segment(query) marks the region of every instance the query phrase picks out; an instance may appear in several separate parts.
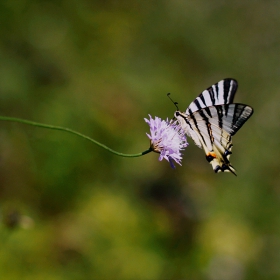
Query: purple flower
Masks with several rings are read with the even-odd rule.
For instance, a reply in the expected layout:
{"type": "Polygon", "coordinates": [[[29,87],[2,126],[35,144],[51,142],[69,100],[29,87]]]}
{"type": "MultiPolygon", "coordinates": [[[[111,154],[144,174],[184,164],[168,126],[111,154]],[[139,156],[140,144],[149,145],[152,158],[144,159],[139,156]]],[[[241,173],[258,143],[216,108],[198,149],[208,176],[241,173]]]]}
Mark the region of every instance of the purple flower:
{"type": "Polygon", "coordinates": [[[146,133],[150,140],[150,145],[151,149],[155,152],[160,153],[159,160],[161,161],[163,158],[170,162],[171,167],[175,169],[174,161],[181,166],[182,157],[181,152],[184,148],[188,146],[187,140],[185,135],[181,127],[177,121],[169,120],[167,119],[166,121],[162,120],[158,117],[152,118],[149,114],[150,120],[144,119],[150,126],[150,134],[146,133]]]}

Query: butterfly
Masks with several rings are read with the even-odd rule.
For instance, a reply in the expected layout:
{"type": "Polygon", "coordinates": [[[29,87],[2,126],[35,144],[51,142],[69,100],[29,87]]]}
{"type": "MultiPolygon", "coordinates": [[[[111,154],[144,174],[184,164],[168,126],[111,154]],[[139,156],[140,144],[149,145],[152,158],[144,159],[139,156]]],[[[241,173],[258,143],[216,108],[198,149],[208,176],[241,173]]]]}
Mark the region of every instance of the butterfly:
{"type": "MultiPolygon", "coordinates": [[[[185,133],[194,140],[195,144],[205,152],[207,161],[211,164],[215,172],[230,172],[236,175],[235,170],[229,160],[230,156],[232,153],[232,137],[253,114],[253,108],[247,105],[237,103],[233,103],[233,101],[238,85],[236,80],[228,78],[218,82],[202,92],[189,106],[184,113],[179,111],[177,107],[177,111],[175,111],[174,115],[185,133]]],[[[177,106],[176,102],[174,104],[177,106]]]]}

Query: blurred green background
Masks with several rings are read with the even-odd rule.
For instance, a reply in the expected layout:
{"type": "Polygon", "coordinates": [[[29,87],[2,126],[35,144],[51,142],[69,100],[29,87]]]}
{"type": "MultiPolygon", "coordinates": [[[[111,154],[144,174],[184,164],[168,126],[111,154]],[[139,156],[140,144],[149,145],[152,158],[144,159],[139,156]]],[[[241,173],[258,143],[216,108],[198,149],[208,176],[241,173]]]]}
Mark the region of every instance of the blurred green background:
{"type": "Polygon", "coordinates": [[[231,161],[237,172],[237,177],[230,174],[215,174],[202,153],[191,141],[184,154],[183,166],[173,170],[166,161],[158,162],[158,154],[152,153],[139,158],[120,158],[74,135],[10,122],[1,122],[0,135],[0,271],[1,279],[55,279],[110,279],[131,280],[183,279],[230,280],[257,279],[280,279],[280,197],[279,178],[280,156],[279,152],[280,82],[280,1],[220,1],[185,1],[181,0],[131,1],[106,0],[102,1],[76,0],[60,1],[0,0],[0,115],[22,118],[44,123],[68,127],[90,136],[118,151],[125,153],[139,153],[150,147],[146,133],[150,130],[144,120],[149,115],[172,118],[175,108],[165,94],[170,91],[182,110],[204,89],[224,78],[232,77],[238,80],[239,86],[235,101],[251,105],[256,112],[233,139],[234,146],[231,161]]]}

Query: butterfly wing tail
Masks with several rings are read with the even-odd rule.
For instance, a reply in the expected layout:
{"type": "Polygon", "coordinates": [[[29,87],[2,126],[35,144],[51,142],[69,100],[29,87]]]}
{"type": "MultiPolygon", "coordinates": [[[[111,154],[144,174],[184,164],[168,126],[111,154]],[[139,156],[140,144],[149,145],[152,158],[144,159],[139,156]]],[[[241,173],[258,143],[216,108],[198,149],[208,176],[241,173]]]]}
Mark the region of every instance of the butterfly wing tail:
{"type": "Polygon", "coordinates": [[[211,164],[213,169],[215,173],[222,172],[230,172],[236,176],[237,176],[234,168],[231,164],[229,160],[229,158],[231,154],[231,150],[232,146],[228,149],[225,150],[225,152],[222,152],[219,148],[214,145],[213,146],[213,151],[211,152],[205,150],[206,156],[207,161],[211,164]]]}

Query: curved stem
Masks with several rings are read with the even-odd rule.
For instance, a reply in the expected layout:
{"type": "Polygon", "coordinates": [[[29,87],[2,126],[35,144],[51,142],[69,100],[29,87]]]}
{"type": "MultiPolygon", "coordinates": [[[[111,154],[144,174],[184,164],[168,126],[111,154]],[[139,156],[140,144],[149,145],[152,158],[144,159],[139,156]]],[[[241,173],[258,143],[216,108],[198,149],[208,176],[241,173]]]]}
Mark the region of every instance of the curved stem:
{"type": "Polygon", "coordinates": [[[34,126],[39,127],[56,130],[64,131],[78,136],[88,140],[97,145],[116,155],[124,157],[138,157],[146,154],[152,151],[151,147],[147,150],[141,153],[133,154],[126,154],[115,151],[114,150],[99,142],[89,137],[71,129],[63,127],[45,124],[35,122],[18,118],[2,116],[0,116],[0,120],[7,121],[16,122],[34,126]]]}

